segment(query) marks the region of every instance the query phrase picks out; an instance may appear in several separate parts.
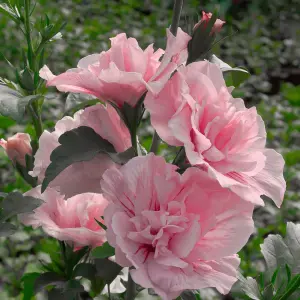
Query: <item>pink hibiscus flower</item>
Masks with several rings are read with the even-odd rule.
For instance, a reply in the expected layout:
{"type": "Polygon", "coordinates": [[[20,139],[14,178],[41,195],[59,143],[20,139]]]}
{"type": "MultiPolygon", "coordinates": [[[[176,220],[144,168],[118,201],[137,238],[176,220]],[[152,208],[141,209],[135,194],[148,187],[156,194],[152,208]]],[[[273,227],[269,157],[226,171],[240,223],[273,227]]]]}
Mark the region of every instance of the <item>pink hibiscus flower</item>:
{"type": "Polygon", "coordinates": [[[286,186],[283,176],[284,161],[281,155],[274,150],[266,148],[266,133],[263,121],[254,108],[247,109],[242,99],[234,99],[225,84],[220,68],[216,65],[206,61],[193,63],[179,68],[177,73],[170,79],[158,94],[148,93],[144,103],[151,116],[151,123],[163,140],[171,145],[184,146],[187,158],[192,165],[200,166],[212,176],[217,179],[222,186],[230,189],[246,200],[259,205],[264,204],[260,196],[265,195],[273,199],[278,207],[282,203],[286,186]]]}
{"type": "Polygon", "coordinates": [[[86,246],[95,247],[102,245],[106,240],[106,235],[105,230],[100,227],[95,220],[95,218],[100,221],[104,211],[108,203],[102,194],[88,193],[82,194],[66,199],[55,190],[50,188],[49,188],[42,194],[39,186],[27,192],[23,195],[39,198],[45,202],[31,213],[19,215],[19,218],[23,224],[28,226],[30,225],[35,228],[40,227],[49,235],[59,240],[69,242],[76,249],[86,246]]]}
{"type": "Polygon", "coordinates": [[[131,273],[134,281],[146,288],[153,288],[163,299],[168,300],[175,299],[184,289],[197,289],[209,287],[215,287],[223,294],[228,293],[236,279],[237,270],[240,260],[236,254],[246,243],[253,230],[253,223],[252,219],[253,205],[240,199],[237,195],[226,189],[222,188],[216,180],[209,178],[207,173],[196,168],[190,168],[181,176],[176,171],[176,166],[166,163],[163,158],[150,154],[146,156],[133,158],[119,169],[111,168],[104,173],[101,185],[105,196],[110,203],[105,211],[104,216],[107,227],[107,234],[108,242],[116,248],[116,262],[123,266],[135,266],[131,273]]]}

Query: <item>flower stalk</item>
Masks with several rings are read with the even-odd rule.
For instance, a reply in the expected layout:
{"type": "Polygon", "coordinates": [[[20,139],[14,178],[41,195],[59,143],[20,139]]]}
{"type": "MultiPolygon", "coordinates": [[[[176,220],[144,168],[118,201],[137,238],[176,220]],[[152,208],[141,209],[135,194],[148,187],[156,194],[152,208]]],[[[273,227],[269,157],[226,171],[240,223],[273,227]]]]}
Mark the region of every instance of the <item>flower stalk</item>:
{"type": "Polygon", "coordinates": [[[136,290],[136,285],[131,276],[129,272],[128,276],[127,289],[126,293],[125,300],[133,300],[135,298],[136,290]]]}

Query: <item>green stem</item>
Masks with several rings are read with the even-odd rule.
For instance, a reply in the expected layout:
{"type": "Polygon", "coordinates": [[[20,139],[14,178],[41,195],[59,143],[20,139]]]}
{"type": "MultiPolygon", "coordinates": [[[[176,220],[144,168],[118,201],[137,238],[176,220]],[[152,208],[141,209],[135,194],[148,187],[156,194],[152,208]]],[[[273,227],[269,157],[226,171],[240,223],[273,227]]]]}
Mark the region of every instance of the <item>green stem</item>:
{"type": "Polygon", "coordinates": [[[176,36],[177,32],[177,30],[179,26],[180,17],[183,4],[183,0],[175,0],[173,11],[172,23],[171,24],[170,30],[173,35],[176,36]]]}
{"type": "MultiPolygon", "coordinates": [[[[36,56],[33,51],[32,41],[31,36],[30,15],[30,0],[24,0],[25,16],[24,24],[25,28],[25,32],[27,41],[28,49],[28,57],[29,67],[35,72],[38,66],[36,66],[36,56]]],[[[40,137],[43,132],[43,126],[41,118],[39,111],[38,103],[36,102],[35,102],[31,105],[33,106],[29,105],[29,108],[32,119],[36,134],[37,139],[38,141],[40,137]]],[[[42,50],[45,44],[41,43],[37,50],[37,52],[42,50]]]]}
{"type": "Polygon", "coordinates": [[[37,118],[35,128],[37,138],[39,141],[39,139],[43,132],[43,125],[40,113],[39,112],[38,103],[34,102],[36,103],[33,103],[33,105],[35,112],[37,116],[37,118]]]}
{"type": "MultiPolygon", "coordinates": [[[[133,122],[132,126],[131,126],[130,130],[131,138],[132,146],[135,150],[137,154],[138,153],[137,150],[137,127],[136,122],[133,122]]],[[[136,118],[135,119],[136,121],[136,118]]]]}
{"type": "Polygon", "coordinates": [[[110,286],[111,285],[107,284],[108,294],[109,300],[111,300],[111,297],[110,286]]]}
{"type": "Polygon", "coordinates": [[[134,281],[133,281],[131,276],[129,272],[128,276],[127,287],[126,295],[125,296],[125,300],[134,300],[136,292],[136,285],[134,281]]]}
{"type": "Polygon", "coordinates": [[[32,119],[33,125],[35,129],[36,134],[36,138],[38,141],[43,132],[43,126],[41,118],[41,116],[39,113],[38,108],[38,104],[36,103],[32,103],[32,106],[30,103],[28,106],[30,114],[32,119]]]}
{"type": "Polygon", "coordinates": [[[35,66],[34,61],[33,50],[31,37],[30,18],[30,0],[24,0],[25,16],[25,24],[24,22],[25,28],[25,32],[27,41],[28,49],[28,59],[30,68],[33,70],[35,66]]]}
{"type": "Polygon", "coordinates": [[[59,241],[61,252],[62,255],[65,262],[67,261],[66,258],[67,258],[66,255],[66,249],[65,245],[63,241],[59,241]]]}
{"type": "Polygon", "coordinates": [[[42,40],[35,52],[35,57],[38,57],[43,50],[45,46],[46,42],[42,40]]]}

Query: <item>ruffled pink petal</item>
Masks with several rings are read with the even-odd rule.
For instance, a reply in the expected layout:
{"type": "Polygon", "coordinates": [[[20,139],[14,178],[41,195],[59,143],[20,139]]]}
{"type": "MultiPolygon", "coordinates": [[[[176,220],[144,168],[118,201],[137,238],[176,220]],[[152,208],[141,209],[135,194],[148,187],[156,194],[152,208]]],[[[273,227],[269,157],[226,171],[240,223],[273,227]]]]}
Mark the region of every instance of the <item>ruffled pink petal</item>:
{"type": "Polygon", "coordinates": [[[93,95],[101,99],[102,94],[101,89],[101,83],[98,78],[94,76],[95,75],[85,69],[74,69],[71,73],[71,71],[63,73],[47,81],[47,86],[56,86],[58,90],[65,92],[83,93],[93,95]]]}

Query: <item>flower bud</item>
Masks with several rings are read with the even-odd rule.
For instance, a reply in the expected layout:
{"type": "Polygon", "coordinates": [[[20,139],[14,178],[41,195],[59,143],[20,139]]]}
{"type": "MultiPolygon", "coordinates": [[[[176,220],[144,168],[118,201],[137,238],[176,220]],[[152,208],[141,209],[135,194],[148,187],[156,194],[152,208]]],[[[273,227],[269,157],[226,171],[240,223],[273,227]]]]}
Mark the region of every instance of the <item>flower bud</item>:
{"type": "MultiPolygon", "coordinates": [[[[204,25],[208,23],[212,16],[212,13],[207,13],[203,11],[202,12],[202,19],[195,25],[193,30],[197,30],[195,29],[198,28],[200,24],[204,23],[204,25]]],[[[214,33],[219,33],[222,27],[225,22],[219,19],[217,19],[213,27],[211,32],[214,33]]]]}
{"type": "Polygon", "coordinates": [[[8,156],[12,161],[14,163],[18,162],[21,165],[25,167],[26,166],[26,162],[25,158],[26,154],[27,154],[31,155],[32,151],[32,149],[30,143],[31,140],[29,135],[24,133],[17,133],[6,141],[3,139],[0,140],[0,146],[2,146],[6,152],[8,156]]]}

